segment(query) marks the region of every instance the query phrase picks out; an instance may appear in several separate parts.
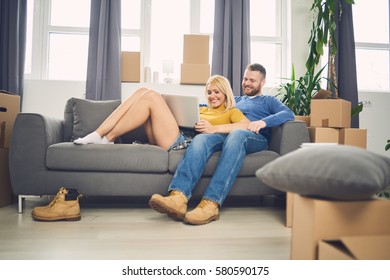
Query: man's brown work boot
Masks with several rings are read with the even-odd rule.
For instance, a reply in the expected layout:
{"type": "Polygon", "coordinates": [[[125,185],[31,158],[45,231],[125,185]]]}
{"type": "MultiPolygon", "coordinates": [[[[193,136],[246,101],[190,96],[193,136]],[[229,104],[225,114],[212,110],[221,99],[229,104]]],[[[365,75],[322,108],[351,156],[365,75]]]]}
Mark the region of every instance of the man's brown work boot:
{"type": "Polygon", "coordinates": [[[57,194],[54,198],[49,205],[45,206],[35,207],[31,214],[34,220],[41,221],[62,221],[60,220],[69,221],[76,221],[81,219],[80,212],[79,199],[81,195],[77,190],[73,189],[60,188],[59,192],[57,194]]]}
{"type": "Polygon", "coordinates": [[[187,204],[188,200],[186,196],[182,193],[174,190],[169,193],[169,195],[165,197],[158,194],[154,194],[149,201],[150,207],[160,213],[166,214],[170,217],[177,220],[182,220],[187,210],[187,204]]]}
{"type": "Polygon", "coordinates": [[[213,201],[205,199],[202,199],[198,206],[193,210],[186,213],[183,221],[190,224],[197,225],[201,225],[209,223],[212,221],[217,221],[219,218],[219,204],[213,201]]]}

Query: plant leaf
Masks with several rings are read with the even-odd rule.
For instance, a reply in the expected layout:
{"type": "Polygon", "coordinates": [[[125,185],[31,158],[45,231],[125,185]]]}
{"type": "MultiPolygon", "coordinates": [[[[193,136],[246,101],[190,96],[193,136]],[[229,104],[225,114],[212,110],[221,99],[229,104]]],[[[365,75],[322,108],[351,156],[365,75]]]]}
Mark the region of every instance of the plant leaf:
{"type": "Polygon", "coordinates": [[[354,116],[360,113],[361,111],[362,113],[363,107],[363,102],[359,102],[358,105],[353,108],[352,108],[351,112],[351,116],[354,116]]]}

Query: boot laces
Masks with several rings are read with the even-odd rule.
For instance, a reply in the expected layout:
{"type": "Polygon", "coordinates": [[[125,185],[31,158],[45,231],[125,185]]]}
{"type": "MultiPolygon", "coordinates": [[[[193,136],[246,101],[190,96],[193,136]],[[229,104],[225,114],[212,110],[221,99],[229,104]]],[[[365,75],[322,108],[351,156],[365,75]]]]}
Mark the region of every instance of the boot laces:
{"type": "Polygon", "coordinates": [[[54,198],[50,203],[48,206],[50,207],[48,208],[51,208],[55,206],[60,198],[61,194],[66,194],[66,189],[63,187],[62,187],[54,198]]]}
{"type": "Polygon", "coordinates": [[[169,196],[173,196],[181,194],[179,191],[173,190],[169,193],[168,197],[169,196]]]}
{"type": "Polygon", "coordinates": [[[212,201],[204,199],[203,198],[197,207],[201,208],[202,209],[203,209],[209,206],[209,205],[213,205],[214,203],[212,201]]]}

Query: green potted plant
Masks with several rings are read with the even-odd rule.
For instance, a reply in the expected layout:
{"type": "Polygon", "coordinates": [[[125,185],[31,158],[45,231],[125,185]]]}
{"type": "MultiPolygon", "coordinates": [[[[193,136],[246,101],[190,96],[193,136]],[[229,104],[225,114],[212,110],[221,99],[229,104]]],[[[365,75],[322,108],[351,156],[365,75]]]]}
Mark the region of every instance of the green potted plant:
{"type": "MultiPolygon", "coordinates": [[[[335,36],[336,24],[336,20],[338,21],[342,13],[342,7],[340,1],[332,0],[314,0],[310,10],[310,11],[314,13],[314,17],[312,25],[311,35],[308,43],[309,45],[309,55],[306,64],[307,69],[314,67],[319,64],[321,56],[324,54],[324,47],[329,46],[328,69],[328,88],[332,93],[332,98],[338,98],[338,93],[337,84],[337,76],[334,61],[335,63],[335,57],[337,53],[337,45],[335,36]],[[336,13],[338,9],[339,13],[336,13]]],[[[354,4],[354,0],[344,0],[346,4],[354,4]]]]}
{"type": "Polygon", "coordinates": [[[296,118],[305,121],[309,127],[310,126],[311,100],[316,93],[321,90],[321,82],[322,78],[321,75],[325,67],[321,68],[317,73],[314,72],[314,68],[308,69],[304,75],[296,79],[294,66],[292,64],[291,77],[288,82],[284,83],[279,86],[277,96],[280,97],[281,101],[294,112],[296,118]]]}
{"type": "MultiPolygon", "coordinates": [[[[317,73],[315,72],[320,61],[321,56],[324,54],[324,47],[329,45],[330,53],[328,63],[328,75],[331,79],[326,78],[329,91],[325,91],[333,98],[338,98],[338,93],[336,84],[337,78],[334,63],[334,59],[337,52],[337,47],[334,34],[336,26],[335,17],[341,15],[342,11],[340,2],[333,0],[314,0],[310,10],[314,15],[310,38],[308,42],[309,46],[309,54],[306,63],[306,73],[301,77],[295,78],[294,66],[292,66],[292,74],[289,82],[280,85],[277,95],[281,97],[282,102],[291,109],[292,109],[296,116],[310,116],[311,98],[321,89],[322,73],[324,70],[325,66],[320,69],[317,73]],[[336,15],[336,2],[339,6],[339,14],[336,15]]],[[[354,114],[359,113],[362,109],[362,103],[352,110],[354,114]]],[[[353,4],[355,0],[344,0],[348,4],[353,4]]]]}

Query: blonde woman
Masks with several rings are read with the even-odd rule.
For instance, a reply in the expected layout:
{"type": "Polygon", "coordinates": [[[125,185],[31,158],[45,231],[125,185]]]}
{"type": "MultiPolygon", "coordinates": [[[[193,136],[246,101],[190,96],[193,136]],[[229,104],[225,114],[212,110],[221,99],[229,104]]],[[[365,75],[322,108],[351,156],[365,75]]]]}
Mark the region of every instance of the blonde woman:
{"type": "MultiPolygon", "coordinates": [[[[145,88],[140,88],[135,92],[126,100],[93,132],[82,138],[74,140],[74,144],[106,144],[113,143],[115,139],[126,133],[144,125],[147,136],[150,144],[156,145],[169,151],[178,147],[183,147],[182,143],[188,141],[188,137],[182,134],[172,113],[161,95],[156,91],[145,88]]],[[[237,109],[233,109],[235,103],[232,91],[228,80],[222,76],[216,75],[209,78],[205,88],[205,94],[208,101],[208,106],[200,108],[200,120],[195,126],[195,130],[199,133],[205,134],[214,133],[227,133],[236,128],[246,128],[249,124],[249,120],[237,109]],[[230,126],[226,124],[236,124],[232,126],[230,126]]]]}
{"type": "MultiPolygon", "coordinates": [[[[208,102],[208,106],[201,109],[201,114],[202,120],[195,125],[195,130],[201,133],[195,136],[192,140],[196,145],[190,145],[187,150],[185,155],[181,160],[175,173],[172,181],[168,189],[168,196],[162,196],[158,194],[154,194],[150,199],[149,204],[154,210],[167,215],[175,219],[183,220],[188,223],[195,224],[204,224],[218,219],[220,202],[213,197],[217,197],[223,200],[226,196],[230,188],[220,189],[214,189],[213,181],[216,177],[212,178],[208,187],[200,203],[194,210],[187,212],[187,203],[191,195],[193,189],[199,180],[208,161],[212,154],[223,149],[225,140],[230,132],[239,129],[247,130],[249,125],[249,120],[235,106],[234,96],[229,82],[223,76],[212,76],[206,86],[206,94],[208,102]],[[204,148],[206,146],[199,143],[209,141],[212,137],[213,146],[204,148]],[[197,147],[202,147],[200,151],[197,147]]],[[[233,158],[226,158],[225,160],[236,160],[233,158]]]]}

